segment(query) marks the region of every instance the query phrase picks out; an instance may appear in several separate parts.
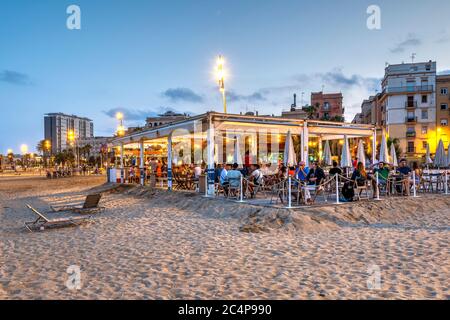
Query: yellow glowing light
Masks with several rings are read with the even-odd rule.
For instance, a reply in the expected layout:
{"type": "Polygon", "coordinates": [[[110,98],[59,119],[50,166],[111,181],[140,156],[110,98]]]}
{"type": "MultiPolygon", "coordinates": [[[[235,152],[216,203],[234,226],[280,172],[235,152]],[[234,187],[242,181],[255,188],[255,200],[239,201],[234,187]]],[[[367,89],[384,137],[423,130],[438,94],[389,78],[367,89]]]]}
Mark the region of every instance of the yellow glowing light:
{"type": "Polygon", "coordinates": [[[119,125],[117,129],[117,135],[122,136],[125,134],[125,127],[123,125],[119,125]]]}
{"type": "Polygon", "coordinates": [[[344,144],[344,140],[339,140],[339,144],[342,145],[344,144]]]}
{"type": "Polygon", "coordinates": [[[118,120],[122,120],[124,116],[122,112],[117,112],[116,115],[116,119],[118,120]]]}
{"type": "Polygon", "coordinates": [[[20,148],[22,153],[22,154],[26,154],[28,151],[28,146],[26,144],[22,144],[20,148]]]}
{"type": "Polygon", "coordinates": [[[441,130],[443,129],[439,127],[437,130],[439,132],[443,131],[441,130]]]}
{"type": "Polygon", "coordinates": [[[13,152],[13,150],[12,149],[8,149],[7,152],[7,154],[12,154],[13,152]]]}

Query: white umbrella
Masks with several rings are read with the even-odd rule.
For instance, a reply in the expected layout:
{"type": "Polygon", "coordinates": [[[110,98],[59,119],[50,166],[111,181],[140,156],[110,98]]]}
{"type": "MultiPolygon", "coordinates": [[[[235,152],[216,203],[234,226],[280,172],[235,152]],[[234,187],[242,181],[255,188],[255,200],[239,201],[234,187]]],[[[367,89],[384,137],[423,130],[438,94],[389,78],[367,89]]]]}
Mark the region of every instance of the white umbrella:
{"type": "Polygon", "coordinates": [[[234,147],[234,149],[233,162],[238,164],[241,165],[243,164],[242,157],[241,153],[239,140],[237,136],[235,136],[234,147]]]}
{"type": "Polygon", "coordinates": [[[344,138],[344,143],[342,149],[341,159],[341,163],[340,163],[342,168],[348,168],[352,167],[351,154],[350,155],[349,143],[346,135],[344,138]]]}
{"type": "Polygon", "coordinates": [[[398,161],[396,152],[394,143],[391,143],[390,156],[390,162],[393,166],[394,167],[398,167],[398,161]]]}
{"type": "Polygon", "coordinates": [[[283,162],[284,160],[284,165],[288,167],[293,166],[297,164],[294,147],[291,133],[289,130],[286,137],[283,162]]]}
{"type": "Polygon", "coordinates": [[[365,156],[364,145],[362,140],[359,140],[358,148],[357,150],[357,154],[358,162],[362,162],[365,167],[366,161],[365,156]]]}
{"type": "Polygon", "coordinates": [[[434,161],[434,165],[437,167],[445,167],[446,165],[446,158],[444,146],[442,139],[439,142],[436,152],[435,158],[434,161]]]}
{"type": "Polygon", "coordinates": [[[388,163],[389,163],[388,149],[387,146],[386,135],[383,131],[382,138],[380,148],[379,162],[388,163]]]}
{"type": "Polygon", "coordinates": [[[331,151],[330,147],[329,140],[326,140],[324,150],[323,157],[323,161],[325,165],[330,166],[332,165],[331,151]]]}
{"type": "Polygon", "coordinates": [[[428,165],[433,163],[433,162],[430,155],[430,151],[429,144],[427,144],[426,152],[426,156],[425,163],[428,165]]]}

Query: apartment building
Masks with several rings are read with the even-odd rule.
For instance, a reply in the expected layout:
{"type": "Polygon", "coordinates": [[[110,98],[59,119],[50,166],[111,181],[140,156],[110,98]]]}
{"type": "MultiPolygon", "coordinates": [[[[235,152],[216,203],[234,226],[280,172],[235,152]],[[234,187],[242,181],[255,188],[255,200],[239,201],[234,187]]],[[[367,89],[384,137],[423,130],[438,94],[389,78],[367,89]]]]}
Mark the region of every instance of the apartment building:
{"type": "Polygon", "coordinates": [[[74,115],[70,115],[62,113],[50,113],[45,115],[44,120],[44,139],[51,141],[51,149],[53,154],[69,149],[71,146],[68,137],[70,131],[73,131],[75,140],[78,141],[82,139],[90,138],[94,136],[94,128],[93,121],[87,118],[74,115]]]}
{"type": "Polygon", "coordinates": [[[385,125],[389,136],[393,138],[398,138],[405,157],[409,160],[421,160],[426,151],[426,148],[429,143],[431,151],[435,149],[437,141],[436,135],[436,62],[430,61],[429,62],[413,63],[406,63],[390,65],[385,69],[385,74],[382,84],[382,92],[378,98],[378,102],[381,114],[381,123],[385,125]]]}
{"type": "Polygon", "coordinates": [[[436,113],[436,123],[437,129],[438,139],[442,139],[446,149],[450,141],[450,125],[449,127],[450,119],[450,75],[441,75],[436,78],[436,113]]]}
{"type": "Polygon", "coordinates": [[[319,106],[313,119],[324,120],[334,120],[343,119],[344,117],[343,97],[342,93],[328,93],[326,94],[322,92],[311,92],[311,106],[319,106]]]}

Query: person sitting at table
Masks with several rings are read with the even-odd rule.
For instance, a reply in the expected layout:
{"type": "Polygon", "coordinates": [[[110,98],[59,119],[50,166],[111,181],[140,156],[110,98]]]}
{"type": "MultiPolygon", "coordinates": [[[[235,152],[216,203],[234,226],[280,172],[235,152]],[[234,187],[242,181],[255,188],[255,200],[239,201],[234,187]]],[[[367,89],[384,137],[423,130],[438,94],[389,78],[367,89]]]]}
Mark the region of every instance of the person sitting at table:
{"type": "Polygon", "coordinates": [[[421,169],[419,167],[417,162],[413,162],[412,169],[412,170],[415,174],[416,185],[418,186],[420,182],[421,177],[423,173],[421,169]]]}
{"type": "Polygon", "coordinates": [[[227,194],[228,194],[230,188],[234,190],[236,190],[241,187],[240,186],[240,181],[242,174],[238,169],[239,165],[237,163],[233,163],[231,171],[230,169],[230,165],[227,165],[228,172],[227,173],[226,178],[227,188],[225,189],[227,194]]]}
{"type": "Polygon", "coordinates": [[[332,166],[332,167],[329,171],[329,175],[331,176],[335,176],[336,174],[341,175],[342,175],[342,169],[338,167],[338,163],[335,161],[333,161],[332,166]]]}
{"type": "Polygon", "coordinates": [[[253,198],[255,194],[254,192],[256,187],[260,186],[262,184],[263,180],[263,173],[261,172],[260,167],[258,164],[252,164],[250,168],[251,172],[249,178],[248,188],[252,198],[253,198]]]}
{"type": "Polygon", "coordinates": [[[231,166],[230,164],[226,164],[221,170],[220,172],[219,181],[220,185],[225,186],[229,185],[228,184],[227,178],[228,172],[231,168],[231,166]]]}
{"type": "Polygon", "coordinates": [[[304,181],[306,181],[306,178],[309,172],[309,168],[307,166],[306,168],[306,163],[304,161],[300,161],[298,166],[295,172],[295,178],[303,182],[304,181]]]}
{"type": "Polygon", "coordinates": [[[352,181],[355,181],[358,186],[363,186],[365,183],[367,179],[367,174],[365,170],[364,166],[362,162],[358,162],[358,163],[355,170],[354,170],[352,175],[351,178],[352,181]]]}
{"type": "Polygon", "coordinates": [[[305,199],[307,203],[311,203],[311,198],[310,191],[311,186],[314,186],[314,191],[315,189],[319,190],[318,188],[322,182],[326,178],[323,169],[318,165],[320,164],[317,161],[313,162],[309,171],[306,177],[306,181],[307,183],[310,187],[305,187],[305,199]]]}
{"type": "Polygon", "coordinates": [[[397,181],[403,181],[402,185],[397,185],[397,191],[401,193],[402,190],[401,190],[403,186],[403,192],[404,194],[409,196],[410,192],[410,185],[408,177],[412,171],[410,167],[407,164],[407,163],[406,159],[401,159],[398,167],[397,170],[401,175],[401,177],[397,178],[397,181]]]}
{"type": "Polygon", "coordinates": [[[376,195],[377,186],[377,182],[376,184],[377,178],[377,174],[378,176],[378,184],[381,186],[386,186],[387,184],[388,179],[390,171],[388,167],[389,166],[386,166],[384,162],[380,161],[378,164],[378,168],[373,169],[372,183],[373,193],[373,198],[376,198],[377,194],[376,195]]]}

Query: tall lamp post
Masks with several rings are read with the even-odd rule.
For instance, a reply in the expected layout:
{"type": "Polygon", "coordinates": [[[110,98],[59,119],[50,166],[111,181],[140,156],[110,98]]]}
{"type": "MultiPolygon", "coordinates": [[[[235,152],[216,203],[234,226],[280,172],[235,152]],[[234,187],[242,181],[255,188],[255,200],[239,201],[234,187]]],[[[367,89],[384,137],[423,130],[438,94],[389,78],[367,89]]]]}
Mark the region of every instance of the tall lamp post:
{"type": "Polygon", "coordinates": [[[28,146],[26,144],[22,144],[21,147],[22,159],[22,163],[24,171],[26,170],[25,162],[26,160],[26,155],[28,151],[28,146]]]}
{"type": "Polygon", "coordinates": [[[217,75],[219,86],[219,90],[222,94],[223,102],[224,113],[227,113],[226,96],[224,80],[225,76],[224,67],[224,60],[222,56],[220,54],[217,61],[217,75]]]}
{"type": "Polygon", "coordinates": [[[78,169],[79,164],[78,163],[78,159],[77,152],[75,144],[75,136],[74,129],[73,131],[72,129],[68,131],[68,135],[67,139],[69,142],[71,146],[74,150],[75,151],[74,154],[76,158],[76,164],[78,169]]]}

